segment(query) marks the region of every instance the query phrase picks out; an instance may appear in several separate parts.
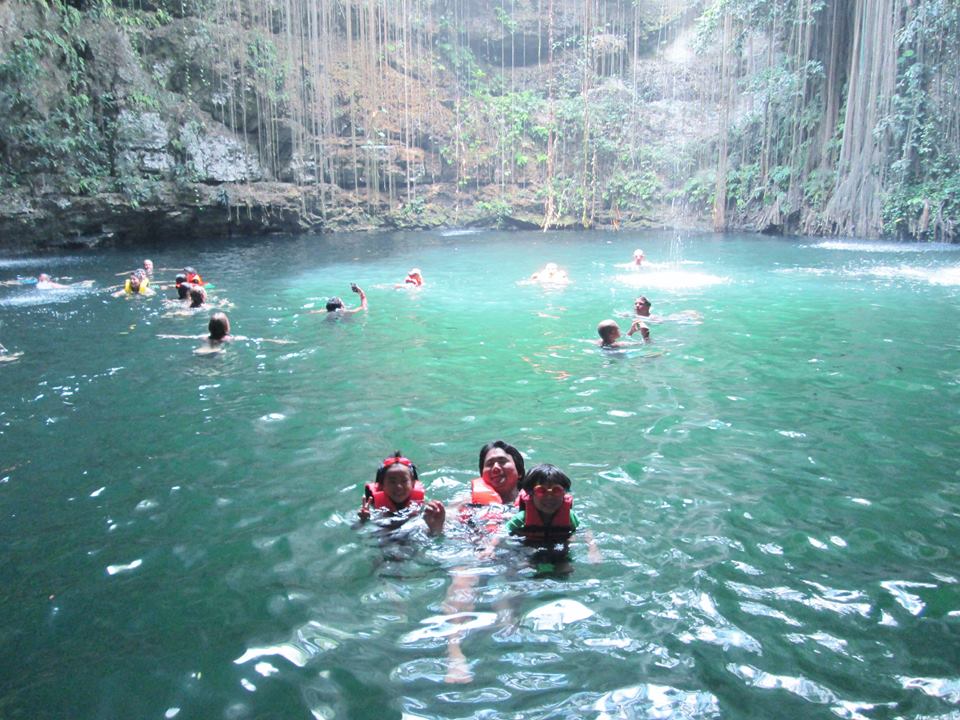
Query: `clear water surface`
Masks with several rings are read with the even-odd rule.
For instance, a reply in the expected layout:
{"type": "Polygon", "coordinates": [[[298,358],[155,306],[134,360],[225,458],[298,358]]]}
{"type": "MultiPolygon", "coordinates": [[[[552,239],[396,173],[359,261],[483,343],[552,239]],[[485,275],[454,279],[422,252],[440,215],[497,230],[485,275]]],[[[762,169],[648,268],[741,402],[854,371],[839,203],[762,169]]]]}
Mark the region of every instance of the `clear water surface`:
{"type": "Polygon", "coordinates": [[[679,234],[511,234],[466,231],[245,240],[51,257],[0,259],[0,279],[40,273],[97,281],[93,288],[43,292],[30,287],[0,287],[0,341],[21,359],[0,364],[0,654],[0,718],[955,718],[960,716],[960,452],[960,247],[679,234]],[[577,509],[603,556],[590,564],[584,542],[574,543],[572,575],[539,575],[510,541],[483,558],[450,515],[445,538],[428,540],[413,529],[402,543],[387,544],[353,526],[362,488],[383,456],[398,447],[417,462],[429,495],[450,503],[475,475],[478,448],[495,437],[511,441],[533,462],[553,462],[572,475],[577,509]],[[238,341],[217,357],[193,355],[197,341],[160,339],[157,335],[204,333],[208,314],[166,317],[161,296],[131,301],[104,293],[118,271],[136,266],[148,254],[160,269],[196,265],[229,308],[235,334],[295,341],[290,345],[238,341]],[[597,321],[626,312],[641,292],[667,320],[652,325],[654,344],[606,353],[594,345],[597,321]],[[353,303],[351,280],[368,289],[370,311],[339,323],[309,312],[334,293],[353,303]],[[517,284],[548,260],[567,268],[573,282],[564,289],[517,284]],[[476,577],[460,625],[451,624],[447,596],[456,573],[476,577]],[[447,640],[457,630],[473,682],[447,684],[447,640]],[[392,288],[412,265],[422,268],[427,284],[420,292],[392,288]],[[655,263],[639,271],[622,267],[637,246],[655,263]]]}

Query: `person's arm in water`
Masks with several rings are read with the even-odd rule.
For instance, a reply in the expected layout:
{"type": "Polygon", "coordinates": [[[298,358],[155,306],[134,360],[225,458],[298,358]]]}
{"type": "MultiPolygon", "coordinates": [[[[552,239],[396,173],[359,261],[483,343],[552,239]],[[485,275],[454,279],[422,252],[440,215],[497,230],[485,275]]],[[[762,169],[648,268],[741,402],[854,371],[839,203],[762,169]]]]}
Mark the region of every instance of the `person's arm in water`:
{"type": "Polygon", "coordinates": [[[590,563],[596,564],[602,562],[602,556],[596,543],[592,533],[589,529],[580,529],[580,522],[574,511],[571,510],[571,522],[574,528],[574,538],[579,536],[583,538],[587,545],[587,556],[590,563]]]}

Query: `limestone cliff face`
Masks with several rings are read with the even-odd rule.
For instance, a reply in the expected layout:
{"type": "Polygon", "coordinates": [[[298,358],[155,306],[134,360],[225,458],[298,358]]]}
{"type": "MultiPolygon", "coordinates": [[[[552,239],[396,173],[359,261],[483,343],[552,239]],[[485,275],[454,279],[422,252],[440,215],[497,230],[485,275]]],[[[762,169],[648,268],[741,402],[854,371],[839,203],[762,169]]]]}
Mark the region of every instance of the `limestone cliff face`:
{"type": "Polygon", "coordinates": [[[294,0],[290,2],[199,0],[130,3],[79,0],[68,4],[8,0],[0,4],[0,125],[0,147],[6,164],[0,176],[0,244],[18,247],[133,242],[148,235],[206,236],[239,233],[475,224],[523,227],[608,227],[695,224],[708,218],[717,121],[713,75],[716,52],[693,53],[693,23],[703,3],[687,0],[630,3],[594,0],[515,0],[503,3],[463,0],[294,0]]]}

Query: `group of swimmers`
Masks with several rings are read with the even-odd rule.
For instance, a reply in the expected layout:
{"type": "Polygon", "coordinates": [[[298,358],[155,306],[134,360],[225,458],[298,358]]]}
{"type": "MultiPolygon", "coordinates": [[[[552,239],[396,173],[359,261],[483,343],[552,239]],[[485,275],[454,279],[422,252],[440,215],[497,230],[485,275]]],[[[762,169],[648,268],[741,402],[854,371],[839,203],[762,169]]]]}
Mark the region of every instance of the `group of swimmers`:
{"type": "MultiPolygon", "coordinates": [[[[579,521],[572,508],[571,480],[559,467],[544,463],[526,471],[522,455],[517,449],[500,439],[482,446],[479,456],[479,476],[471,481],[470,494],[454,502],[461,522],[485,536],[496,534],[502,526],[509,534],[519,536],[529,543],[554,546],[566,544],[579,526],[579,521]]],[[[358,515],[362,523],[376,517],[393,530],[413,518],[421,518],[431,535],[442,534],[447,510],[441,501],[427,499],[415,464],[398,450],[378,464],[373,482],[366,484],[358,515]]]]}
{"type": "MultiPolygon", "coordinates": [[[[193,267],[186,266],[176,275],[174,285],[178,298],[173,302],[187,305],[180,311],[171,314],[187,314],[208,305],[208,297],[204,280],[193,267]]],[[[142,267],[117,274],[128,276],[116,292],[111,293],[116,296],[153,296],[156,292],[151,286],[155,264],[149,259],[144,259],[142,267]]],[[[208,336],[159,335],[165,338],[207,339],[208,347],[196,349],[200,353],[219,350],[224,342],[249,338],[230,335],[230,323],[226,313],[219,311],[212,314],[208,324],[208,336]]],[[[635,300],[635,315],[626,334],[628,338],[638,334],[644,344],[652,341],[649,325],[651,303],[644,295],[635,300]]],[[[351,290],[359,296],[359,306],[348,308],[339,296],[330,297],[322,310],[313,310],[309,312],[338,316],[351,315],[368,309],[366,293],[357,284],[351,283],[351,290]]],[[[598,323],[599,346],[604,349],[622,349],[634,342],[624,339],[619,325],[615,320],[607,319],[598,323]]],[[[530,276],[526,282],[535,282],[548,286],[569,284],[569,275],[552,261],[530,276]]],[[[14,281],[5,281],[1,284],[32,284],[42,290],[72,287],[55,281],[48,274],[42,273],[36,278],[18,278],[14,281]]],[[[418,289],[424,286],[423,272],[416,267],[409,270],[403,282],[393,287],[418,289]]],[[[640,268],[646,257],[641,249],[635,249],[630,266],[640,268]]],[[[22,353],[11,354],[0,344],[0,359],[16,360],[22,353]]],[[[74,285],[90,285],[93,281],[83,281],[74,285]]],[[[257,339],[258,341],[285,342],[290,341],[257,339]]]]}
{"type": "MultiPolygon", "coordinates": [[[[478,541],[478,559],[489,559],[503,536],[513,536],[533,550],[527,558],[537,576],[565,574],[572,570],[569,560],[569,542],[582,525],[574,510],[570,478],[556,465],[542,463],[526,471],[523,457],[517,448],[497,439],[484,445],[479,452],[479,476],[471,480],[469,493],[455,500],[452,506],[458,509],[456,522],[478,541]]],[[[446,507],[438,500],[428,500],[414,463],[398,450],[378,463],[373,482],[366,485],[358,514],[361,523],[372,521],[389,532],[385,539],[394,539],[393,533],[412,520],[422,520],[430,536],[442,535],[447,521],[446,507]]],[[[443,604],[447,655],[446,683],[464,683],[473,680],[472,670],[460,645],[476,601],[475,588],[481,577],[469,568],[459,568],[452,571],[452,581],[443,604]]],[[[587,542],[589,562],[600,562],[601,556],[587,529],[583,534],[587,542]]]]}

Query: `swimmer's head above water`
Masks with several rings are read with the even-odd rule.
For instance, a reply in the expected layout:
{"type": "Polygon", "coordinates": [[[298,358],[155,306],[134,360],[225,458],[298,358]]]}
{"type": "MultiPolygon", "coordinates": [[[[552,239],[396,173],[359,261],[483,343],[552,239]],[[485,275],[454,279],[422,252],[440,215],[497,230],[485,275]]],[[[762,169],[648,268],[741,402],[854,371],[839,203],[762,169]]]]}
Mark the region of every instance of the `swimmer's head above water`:
{"type": "Polygon", "coordinates": [[[230,334],[230,323],[226,314],[222,312],[215,312],[210,319],[208,325],[209,336],[210,340],[218,341],[223,339],[230,334]]]}
{"type": "Polygon", "coordinates": [[[190,307],[194,308],[202,306],[206,300],[206,293],[202,286],[190,284],[189,287],[189,297],[191,301],[190,307]]]}
{"type": "Polygon", "coordinates": [[[620,337],[621,333],[619,325],[613,319],[607,319],[599,323],[597,327],[597,333],[601,339],[602,345],[607,346],[613,345],[620,337]]]}
{"type": "Polygon", "coordinates": [[[325,305],[325,309],[329,312],[332,312],[343,309],[344,305],[341,298],[336,296],[328,299],[325,305]]]}
{"type": "Polygon", "coordinates": [[[376,473],[376,485],[383,490],[395,505],[402,506],[409,500],[418,476],[416,466],[397,449],[394,455],[386,458],[381,462],[376,473]]]}
{"type": "Polygon", "coordinates": [[[482,479],[500,495],[504,502],[511,502],[516,495],[519,486],[523,481],[525,473],[524,459],[517,449],[501,440],[496,440],[488,443],[481,448],[479,455],[479,469],[482,479]]]}

